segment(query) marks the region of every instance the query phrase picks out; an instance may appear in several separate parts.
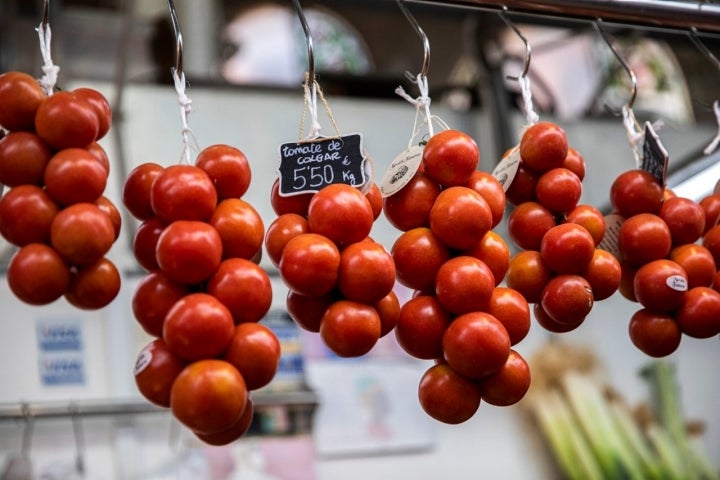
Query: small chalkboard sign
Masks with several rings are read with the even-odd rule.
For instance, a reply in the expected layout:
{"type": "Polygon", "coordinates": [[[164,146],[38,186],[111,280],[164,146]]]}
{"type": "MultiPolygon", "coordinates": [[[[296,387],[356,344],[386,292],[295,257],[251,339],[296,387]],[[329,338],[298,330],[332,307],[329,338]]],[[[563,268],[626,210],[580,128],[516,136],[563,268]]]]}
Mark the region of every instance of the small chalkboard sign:
{"type": "Polygon", "coordinates": [[[643,156],[641,164],[641,169],[647,171],[653,175],[661,186],[665,186],[666,182],[666,178],[669,155],[661,143],[651,124],[646,121],[643,146],[643,156]]]}
{"type": "Polygon", "coordinates": [[[362,134],[350,134],[337,137],[324,137],[308,141],[281,144],[279,149],[280,157],[279,173],[280,181],[279,195],[288,196],[303,193],[316,192],[329,184],[342,183],[357,187],[364,185],[366,181],[365,164],[365,157],[362,146],[362,134]]]}

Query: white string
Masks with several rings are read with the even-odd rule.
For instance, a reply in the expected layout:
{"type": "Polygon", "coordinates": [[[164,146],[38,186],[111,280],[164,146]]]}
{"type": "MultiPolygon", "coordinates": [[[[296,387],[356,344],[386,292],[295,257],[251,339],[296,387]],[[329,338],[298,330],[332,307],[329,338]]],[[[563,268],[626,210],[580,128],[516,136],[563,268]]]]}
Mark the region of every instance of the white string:
{"type": "Polygon", "coordinates": [[[410,77],[410,79],[413,83],[417,84],[420,94],[417,98],[413,98],[406,92],[402,86],[398,86],[395,90],[395,93],[416,107],[416,115],[413,130],[413,136],[410,141],[417,135],[417,118],[421,111],[424,113],[426,123],[428,130],[428,134],[431,138],[434,133],[432,123],[433,116],[431,115],[430,108],[431,100],[429,96],[429,89],[427,77],[421,73],[414,78],[410,77]]]}
{"type": "Polygon", "coordinates": [[[306,80],[304,87],[305,102],[309,111],[311,123],[309,132],[305,140],[317,139],[320,135],[321,126],[318,119],[317,98],[317,82],[314,80],[306,80]]]}
{"type": "Polygon", "coordinates": [[[186,86],[186,82],[184,72],[178,73],[177,69],[173,67],[172,73],[175,89],[178,95],[178,102],[180,106],[182,125],[182,129],[183,147],[182,156],[188,164],[192,164],[192,159],[191,154],[193,150],[199,150],[197,144],[196,140],[188,122],[188,117],[191,111],[192,105],[192,100],[185,94],[186,86]]]}
{"type": "Polygon", "coordinates": [[[518,82],[521,88],[521,92],[523,101],[523,108],[528,125],[533,125],[539,121],[539,115],[535,111],[533,105],[532,95],[529,77],[526,75],[522,75],[518,78],[518,82]]]}
{"type": "Polygon", "coordinates": [[[708,146],[703,151],[705,155],[709,155],[717,148],[720,143],[720,100],[715,100],[713,104],[713,108],[716,120],[718,124],[718,131],[716,135],[708,146]]]}
{"type": "Polygon", "coordinates": [[[51,95],[56,84],[60,68],[53,63],[51,56],[51,41],[52,35],[49,23],[41,22],[36,29],[38,33],[41,54],[43,59],[43,75],[39,82],[46,95],[51,95]]]}
{"type": "Polygon", "coordinates": [[[622,107],[623,125],[625,126],[627,138],[637,165],[641,165],[642,156],[640,146],[644,139],[644,134],[640,129],[638,123],[632,110],[627,104],[622,107]]]}

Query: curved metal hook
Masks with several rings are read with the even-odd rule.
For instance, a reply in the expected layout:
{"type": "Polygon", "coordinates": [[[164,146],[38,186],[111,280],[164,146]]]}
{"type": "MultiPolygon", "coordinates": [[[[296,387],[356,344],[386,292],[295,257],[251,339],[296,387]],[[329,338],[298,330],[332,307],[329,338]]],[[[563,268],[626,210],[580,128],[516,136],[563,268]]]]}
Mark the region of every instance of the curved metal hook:
{"type": "Polygon", "coordinates": [[[43,11],[41,23],[43,28],[47,28],[47,27],[49,23],[49,11],[50,9],[49,4],[49,0],[44,0],[43,5],[43,11]]]}
{"type": "Polygon", "coordinates": [[[168,4],[173,28],[176,38],[176,66],[175,66],[177,74],[181,76],[183,72],[183,42],[182,35],[179,23],[175,6],[173,0],[168,0],[168,4]]]}
{"type": "Polygon", "coordinates": [[[312,35],[305,15],[301,6],[299,0],[293,0],[293,4],[297,13],[298,17],[300,21],[306,38],[308,59],[308,80],[312,86],[315,79],[315,73],[314,56],[312,35]]]}
{"type": "Polygon", "coordinates": [[[421,75],[425,77],[429,74],[430,54],[430,44],[427,36],[415,18],[404,3],[404,0],[397,0],[398,6],[421,39],[423,44],[424,53],[423,58],[423,63],[421,71],[421,75]]]}
{"type": "MultiPolygon", "coordinates": [[[[592,23],[595,29],[602,37],[605,42],[630,78],[631,82],[631,95],[624,108],[632,109],[637,95],[637,77],[626,61],[615,47],[607,34],[600,26],[601,20],[599,19],[592,23]]],[[[612,113],[619,116],[622,112],[611,110],[606,104],[606,108],[612,113]]]]}
{"type": "Polygon", "coordinates": [[[532,54],[532,50],[529,42],[525,36],[522,33],[506,15],[508,10],[506,6],[503,6],[499,12],[499,15],[506,25],[514,31],[517,36],[521,39],[525,46],[526,52],[523,69],[519,77],[507,76],[508,79],[513,80],[518,80],[527,76],[529,72],[530,63],[532,54]]]}

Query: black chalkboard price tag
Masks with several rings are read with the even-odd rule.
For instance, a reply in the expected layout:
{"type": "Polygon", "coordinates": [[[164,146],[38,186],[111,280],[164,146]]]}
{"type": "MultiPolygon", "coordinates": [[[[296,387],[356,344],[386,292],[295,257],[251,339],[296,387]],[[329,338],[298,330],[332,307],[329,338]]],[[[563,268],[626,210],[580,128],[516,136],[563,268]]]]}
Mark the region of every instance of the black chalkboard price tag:
{"type": "Polygon", "coordinates": [[[280,183],[279,193],[283,196],[289,196],[302,193],[316,192],[329,184],[342,183],[357,187],[364,185],[366,181],[365,164],[366,158],[363,151],[361,134],[349,134],[338,137],[323,137],[309,141],[282,144],[279,149],[280,157],[279,173],[280,183]]]}
{"type": "Polygon", "coordinates": [[[649,122],[645,122],[645,127],[643,147],[643,156],[641,164],[641,169],[647,171],[653,175],[660,185],[664,187],[666,183],[666,177],[669,158],[668,153],[661,143],[656,133],[649,122]]]}

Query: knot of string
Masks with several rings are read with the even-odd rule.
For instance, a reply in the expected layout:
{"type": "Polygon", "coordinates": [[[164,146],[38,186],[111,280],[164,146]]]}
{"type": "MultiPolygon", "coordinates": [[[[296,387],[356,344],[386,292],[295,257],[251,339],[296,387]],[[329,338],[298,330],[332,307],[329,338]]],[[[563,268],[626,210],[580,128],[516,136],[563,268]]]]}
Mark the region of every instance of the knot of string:
{"type": "Polygon", "coordinates": [[[720,100],[715,100],[713,103],[713,109],[718,126],[718,131],[716,135],[707,147],[703,150],[704,154],[708,155],[712,153],[717,148],[720,143],[720,100]]]}
{"type": "MultiPolygon", "coordinates": [[[[306,138],[307,139],[313,139],[319,137],[321,128],[318,118],[317,99],[317,94],[318,86],[316,80],[310,79],[307,73],[304,85],[304,98],[305,108],[309,111],[310,117],[310,130],[306,138]]],[[[301,137],[304,129],[304,115],[301,127],[301,137]]]]}
{"type": "Polygon", "coordinates": [[[632,109],[627,105],[623,105],[622,110],[623,124],[625,128],[628,141],[634,156],[636,164],[640,164],[642,157],[640,146],[644,138],[644,134],[640,128],[632,109]]]}
{"type": "Polygon", "coordinates": [[[188,163],[192,163],[191,153],[193,149],[197,150],[197,145],[192,131],[188,122],[188,117],[192,109],[192,100],[185,94],[186,86],[186,82],[184,72],[178,72],[177,68],[172,68],[172,73],[174,84],[178,97],[182,122],[182,128],[181,133],[183,140],[183,145],[182,158],[188,163]]]}
{"type": "Polygon", "coordinates": [[[523,110],[526,118],[526,122],[531,126],[539,121],[539,115],[535,112],[533,104],[531,87],[529,77],[526,75],[522,75],[517,79],[520,86],[523,103],[523,110]]]}
{"type": "MultiPolygon", "coordinates": [[[[421,73],[414,78],[409,73],[407,75],[411,82],[417,85],[419,90],[419,96],[415,98],[411,97],[404,89],[401,85],[395,89],[395,93],[416,107],[416,112],[415,127],[417,127],[417,116],[422,111],[424,115],[428,130],[428,134],[431,138],[433,135],[432,116],[430,109],[431,100],[429,94],[429,88],[427,76],[421,73]]],[[[413,139],[416,133],[414,128],[413,139]]]]}
{"type": "Polygon", "coordinates": [[[43,65],[42,67],[43,75],[39,82],[46,95],[51,95],[56,84],[60,68],[53,63],[51,55],[51,43],[52,35],[50,25],[42,21],[36,29],[38,33],[40,50],[43,60],[43,65]]]}

